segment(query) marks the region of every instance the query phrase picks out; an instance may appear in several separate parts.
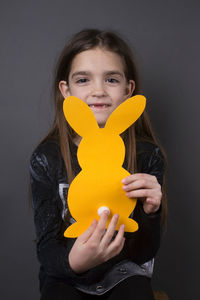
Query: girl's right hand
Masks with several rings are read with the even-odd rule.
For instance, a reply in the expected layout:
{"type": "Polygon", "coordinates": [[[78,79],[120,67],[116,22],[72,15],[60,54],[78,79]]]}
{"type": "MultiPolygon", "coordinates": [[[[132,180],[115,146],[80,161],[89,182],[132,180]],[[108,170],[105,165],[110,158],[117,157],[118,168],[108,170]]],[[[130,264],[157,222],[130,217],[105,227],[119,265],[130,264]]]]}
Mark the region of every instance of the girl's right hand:
{"type": "Polygon", "coordinates": [[[90,227],[81,235],[77,238],[69,254],[69,264],[72,270],[76,273],[81,273],[86,271],[106,261],[120,253],[124,245],[125,240],[124,235],[124,225],[121,225],[117,234],[113,241],[112,239],[115,232],[115,228],[119,217],[117,214],[113,216],[107,229],[105,233],[105,228],[107,220],[109,213],[105,210],[101,215],[99,221],[94,220],[90,227]]]}

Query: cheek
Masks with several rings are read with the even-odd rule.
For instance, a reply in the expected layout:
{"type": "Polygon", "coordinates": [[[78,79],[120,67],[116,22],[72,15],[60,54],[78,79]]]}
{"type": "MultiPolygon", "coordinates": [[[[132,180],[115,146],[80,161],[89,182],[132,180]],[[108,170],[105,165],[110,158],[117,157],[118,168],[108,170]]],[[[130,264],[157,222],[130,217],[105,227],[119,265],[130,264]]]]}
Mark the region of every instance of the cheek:
{"type": "Polygon", "coordinates": [[[120,89],[119,91],[114,94],[113,95],[113,101],[116,105],[117,106],[121,104],[125,99],[124,95],[120,89]]]}
{"type": "Polygon", "coordinates": [[[83,99],[86,95],[88,91],[87,92],[87,88],[83,87],[71,86],[70,91],[71,95],[75,96],[82,99],[83,101],[83,99]]]}
{"type": "Polygon", "coordinates": [[[125,89],[121,86],[118,87],[110,89],[110,93],[112,94],[115,99],[123,99],[125,94],[125,89]]]}

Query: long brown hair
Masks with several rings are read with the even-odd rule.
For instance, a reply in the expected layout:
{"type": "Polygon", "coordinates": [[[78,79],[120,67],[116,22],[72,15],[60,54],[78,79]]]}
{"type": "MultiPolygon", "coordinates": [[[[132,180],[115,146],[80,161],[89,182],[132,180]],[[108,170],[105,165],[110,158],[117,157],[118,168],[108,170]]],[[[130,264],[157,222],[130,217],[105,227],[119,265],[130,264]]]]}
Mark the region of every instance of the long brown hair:
{"type": "MultiPolygon", "coordinates": [[[[52,127],[45,138],[40,142],[43,142],[49,139],[53,139],[58,140],[68,176],[69,183],[73,180],[74,176],[72,168],[69,142],[75,138],[76,134],[66,121],[63,112],[63,97],[59,89],[59,82],[64,79],[68,84],[68,79],[73,59],[78,53],[98,47],[101,47],[107,50],[117,53],[123,60],[125,68],[124,72],[127,81],[131,80],[131,79],[135,81],[135,89],[132,95],[141,94],[141,88],[140,81],[135,59],[132,52],[125,41],[119,37],[119,35],[112,31],[103,31],[95,29],[85,29],[74,35],[64,48],[58,60],[55,70],[55,75],[53,88],[53,92],[55,104],[55,118],[52,127]]],[[[152,129],[149,118],[146,111],[145,111],[137,121],[122,134],[126,147],[128,167],[129,172],[137,172],[136,147],[136,141],[148,141],[158,146],[161,150],[166,162],[166,157],[165,152],[161,145],[158,142],[152,129]]],[[[162,188],[162,223],[166,225],[167,207],[167,203],[165,183],[165,173],[162,188]]]]}

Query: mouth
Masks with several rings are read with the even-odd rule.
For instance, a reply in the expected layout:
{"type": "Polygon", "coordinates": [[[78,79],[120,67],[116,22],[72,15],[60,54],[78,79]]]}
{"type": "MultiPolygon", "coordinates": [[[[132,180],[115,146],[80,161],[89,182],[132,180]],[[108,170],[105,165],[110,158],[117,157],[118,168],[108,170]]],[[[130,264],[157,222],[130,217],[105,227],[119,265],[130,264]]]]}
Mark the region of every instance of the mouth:
{"type": "Polygon", "coordinates": [[[110,104],[102,103],[95,103],[93,104],[89,104],[89,107],[95,109],[93,108],[98,109],[105,109],[111,106],[110,104]]]}

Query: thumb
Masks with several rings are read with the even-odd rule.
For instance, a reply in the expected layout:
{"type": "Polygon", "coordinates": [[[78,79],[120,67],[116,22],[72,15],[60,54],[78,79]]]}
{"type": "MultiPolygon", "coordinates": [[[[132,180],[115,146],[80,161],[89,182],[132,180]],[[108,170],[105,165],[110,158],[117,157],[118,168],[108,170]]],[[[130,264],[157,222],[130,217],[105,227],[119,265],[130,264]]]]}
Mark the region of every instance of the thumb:
{"type": "Polygon", "coordinates": [[[79,241],[84,243],[84,242],[88,241],[88,240],[93,233],[97,225],[97,220],[94,219],[91,225],[76,239],[79,240],[79,241]]]}

